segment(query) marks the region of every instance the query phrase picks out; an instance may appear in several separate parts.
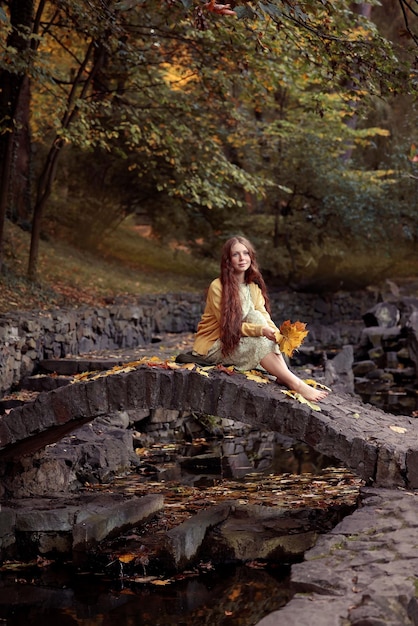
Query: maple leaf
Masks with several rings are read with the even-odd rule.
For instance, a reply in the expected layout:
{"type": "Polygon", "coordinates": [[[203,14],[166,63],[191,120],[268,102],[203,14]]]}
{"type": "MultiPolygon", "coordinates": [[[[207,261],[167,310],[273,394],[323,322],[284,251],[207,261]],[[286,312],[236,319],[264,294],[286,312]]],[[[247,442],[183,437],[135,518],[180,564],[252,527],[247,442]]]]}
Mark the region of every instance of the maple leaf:
{"type": "Polygon", "coordinates": [[[311,402],[305,398],[300,394],[294,391],[290,390],[281,390],[283,394],[284,394],[298,401],[303,404],[307,404],[311,409],[317,411],[321,411],[321,410],[320,406],[311,402]]]}
{"type": "Polygon", "coordinates": [[[163,361],[157,357],[152,357],[152,358],[146,361],[145,364],[149,367],[161,367],[165,366],[167,368],[166,362],[163,361]]]}
{"type": "Polygon", "coordinates": [[[251,380],[258,383],[266,383],[270,382],[269,380],[260,373],[254,370],[249,370],[251,371],[245,371],[244,374],[248,380],[251,380]]]}
{"type": "Polygon", "coordinates": [[[306,324],[299,321],[292,323],[287,319],[280,327],[280,332],[275,333],[276,340],[282,352],[290,358],[293,354],[293,353],[302,343],[309,332],[305,330],[306,324]]]}
{"type": "Polygon", "coordinates": [[[216,369],[225,373],[229,375],[233,375],[235,372],[234,373],[234,368],[233,366],[225,367],[225,366],[221,364],[217,364],[219,365],[216,365],[216,369]]]}
{"type": "Polygon", "coordinates": [[[315,388],[320,388],[326,390],[330,392],[332,391],[330,388],[323,384],[313,379],[304,379],[304,382],[309,385],[315,388]]]}

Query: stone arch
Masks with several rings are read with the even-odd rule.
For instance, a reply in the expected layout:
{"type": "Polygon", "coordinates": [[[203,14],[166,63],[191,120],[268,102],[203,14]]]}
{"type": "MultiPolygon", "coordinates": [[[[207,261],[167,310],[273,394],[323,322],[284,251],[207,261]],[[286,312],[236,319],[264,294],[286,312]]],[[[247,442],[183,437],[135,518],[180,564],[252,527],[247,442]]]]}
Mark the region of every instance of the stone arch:
{"type": "Polygon", "coordinates": [[[391,415],[362,403],[352,396],[332,393],[321,405],[321,410],[317,411],[284,395],[276,383],[262,384],[249,380],[237,371],[230,375],[218,370],[203,373],[199,370],[173,369],[147,365],[142,365],[135,370],[105,375],[40,394],[36,400],[12,411],[0,419],[0,461],[31,453],[59,439],[81,425],[101,416],[122,410],[166,408],[174,410],[187,411],[233,419],[279,433],[304,442],[319,452],[338,459],[347,467],[366,481],[377,486],[395,486],[418,487],[418,429],[411,418],[391,415]]]}

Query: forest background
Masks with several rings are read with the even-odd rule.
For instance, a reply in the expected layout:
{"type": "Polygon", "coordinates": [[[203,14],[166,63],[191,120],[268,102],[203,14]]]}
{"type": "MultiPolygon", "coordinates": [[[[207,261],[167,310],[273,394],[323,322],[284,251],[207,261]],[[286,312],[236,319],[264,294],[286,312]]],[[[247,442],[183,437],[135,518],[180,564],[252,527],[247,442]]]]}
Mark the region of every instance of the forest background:
{"type": "Polygon", "coordinates": [[[413,277],[417,274],[418,186],[417,88],[418,82],[418,1],[386,0],[372,3],[277,0],[270,2],[174,0],[0,0],[0,311],[99,301],[116,294],[201,290],[216,273],[221,243],[235,232],[249,237],[257,247],[261,265],[270,285],[315,291],[362,288],[383,280],[413,277]]]}

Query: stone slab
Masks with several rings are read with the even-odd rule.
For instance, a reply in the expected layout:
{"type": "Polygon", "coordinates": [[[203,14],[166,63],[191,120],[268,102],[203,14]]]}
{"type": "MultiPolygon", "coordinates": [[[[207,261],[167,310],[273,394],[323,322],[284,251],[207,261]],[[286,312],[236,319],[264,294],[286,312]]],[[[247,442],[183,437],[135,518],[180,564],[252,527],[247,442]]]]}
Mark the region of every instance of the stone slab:
{"type": "Polygon", "coordinates": [[[166,538],[166,544],[167,550],[171,555],[171,559],[175,569],[180,569],[186,567],[195,557],[202,543],[208,529],[224,521],[229,515],[231,508],[231,504],[226,503],[212,507],[195,515],[178,526],[168,531],[166,538]]]}
{"type": "Polygon", "coordinates": [[[112,494],[113,495],[74,496],[69,503],[68,498],[36,498],[13,500],[13,507],[2,505],[0,512],[0,558],[8,557],[8,548],[14,544],[17,535],[27,535],[39,554],[54,551],[58,553],[72,551],[73,555],[87,552],[100,542],[141,524],[163,508],[163,496],[159,494],[128,498],[112,494]]]}
{"type": "Polygon", "coordinates": [[[105,539],[114,537],[128,529],[142,523],[163,508],[163,496],[159,494],[152,494],[139,498],[135,498],[113,503],[113,507],[106,504],[93,506],[86,510],[80,511],[76,518],[76,522],[73,528],[73,552],[86,552],[105,539]]]}
{"type": "Polygon", "coordinates": [[[286,606],[259,621],[257,626],[354,626],[363,625],[378,626],[405,626],[418,623],[418,605],[416,595],[418,576],[418,494],[412,491],[364,488],[362,492],[362,505],[352,515],[348,516],[327,535],[321,536],[315,546],[305,554],[304,562],[293,565],[291,572],[291,584],[297,593],[286,606]]]}

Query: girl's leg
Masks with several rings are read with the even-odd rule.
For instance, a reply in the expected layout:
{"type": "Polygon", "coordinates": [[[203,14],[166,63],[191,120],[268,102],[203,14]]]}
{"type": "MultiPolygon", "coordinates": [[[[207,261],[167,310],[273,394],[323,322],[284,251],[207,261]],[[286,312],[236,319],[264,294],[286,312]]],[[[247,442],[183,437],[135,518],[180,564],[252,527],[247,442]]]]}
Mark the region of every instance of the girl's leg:
{"type": "Polygon", "coordinates": [[[260,365],[272,375],[276,376],[277,380],[285,385],[290,389],[295,391],[300,394],[306,399],[310,401],[317,401],[325,398],[328,394],[328,392],[324,390],[318,390],[308,385],[288,369],[287,365],[282,355],[271,352],[260,361],[260,365]]]}

